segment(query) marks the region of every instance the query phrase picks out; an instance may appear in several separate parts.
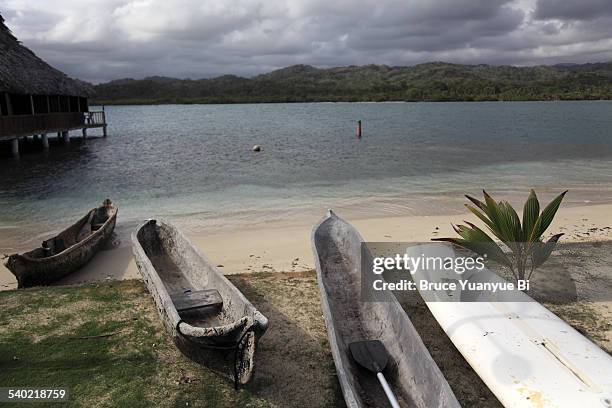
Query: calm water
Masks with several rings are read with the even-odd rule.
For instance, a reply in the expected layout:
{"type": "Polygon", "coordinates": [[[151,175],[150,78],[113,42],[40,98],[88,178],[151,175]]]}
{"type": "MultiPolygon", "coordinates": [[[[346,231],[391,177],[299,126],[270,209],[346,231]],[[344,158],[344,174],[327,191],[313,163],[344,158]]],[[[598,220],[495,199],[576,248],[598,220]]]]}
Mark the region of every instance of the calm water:
{"type": "Polygon", "coordinates": [[[50,154],[37,153],[25,154],[18,160],[0,159],[0,248],[6,240],[61,225],[109,196],[119,204],[121,221],[129,222],[157,215],[183,220],[192,229],[212,229],[305,215],[319,215],[330,206],[354,216],[397,214],[429,214],[461,211],[464,192],[475,192],[484,187],[504,197],[513,197],[533,186],[547,196],[569,187],[568,202],[612,202],[612,102],[518,102],[514,103],[420,103],[350,104],[346,103],[294,104],[154,106],[106,107],[110,137],[90,139],[84,143],[74,140],[70,147],[52,146],[50,154]],[[363,139],[355,139],[356,120],[363,120],[363,139]],[[260,144],[264,150],[258,154],[251,151],[253,144],[260,144]]]}

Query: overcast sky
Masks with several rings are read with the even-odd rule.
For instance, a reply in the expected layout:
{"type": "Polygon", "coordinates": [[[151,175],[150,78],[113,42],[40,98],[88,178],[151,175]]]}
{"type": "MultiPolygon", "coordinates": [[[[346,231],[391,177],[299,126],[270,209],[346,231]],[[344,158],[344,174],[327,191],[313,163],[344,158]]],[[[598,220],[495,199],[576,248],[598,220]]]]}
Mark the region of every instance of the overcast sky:
{"type": "Polygon", "coordinates": [[[227,73],[248,76],[299,63],[323,67],[370,64],[409,65],[430,61],[526,65],[568,62],[595,62],[612,60],[612,0],[238,0],[0,0],[0,10],[7,24],[22,42],[54,66],[75,77],[95,82],[127,77],[140,78],[151,74],[186,78],[203,78],[227,73]]]}

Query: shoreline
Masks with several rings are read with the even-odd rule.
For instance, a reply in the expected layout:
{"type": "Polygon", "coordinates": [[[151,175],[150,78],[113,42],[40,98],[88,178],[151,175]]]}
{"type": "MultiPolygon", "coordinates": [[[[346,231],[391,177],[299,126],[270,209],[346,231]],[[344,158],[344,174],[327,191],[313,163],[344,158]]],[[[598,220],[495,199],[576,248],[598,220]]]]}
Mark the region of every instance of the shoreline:
{"type": "MultiPolygon", "coordinates": [[[[225,231],[217,231],[210,233],[182,228],[186,235],[216,265],[227,275],[261,272],[299,272],[314,269],[310,240],[312,227],[323,217],[323,213],[316,217],[306,217],[291,222],[281,221],[270,227],[255,226],[231,227],[225,231]]],[[[451,224],[475,219],[471,213],[453,215],[393,216],[353,218],[346,217],[360,232],[367,242],[423,242],[435,237],[451,237],[456,235],[452,229],[451,224]]],[[[560,242],[612,241],[612,221],[609,216],[612,212],[612,203],[561,207],[548,232],[565,232],[560,242]]],[[[110,280],[141,279],[133,259],[130,239],[131,229],[119,227],[117,238],[120,242],[115,248],[99,252],[90,262],[79,271],[64,278],[59,284],[70,284],[110,280]]],[[[0,290],[16,289],[16,279],[4,266],[0,264],[0,290]]],[[[339,217],[343,217],[342,212],[338,212],[339,217]]]]}
{"type": "Polygon", "coordinates": [[[280,100],[260,101],[238,101],[234,102],[230,101],[217,102],[195,101],[186,100],[182,101],[161,102],[153,100],[141,100],[137,99],[131,100],[110,100],[92,101],[92,107],[105,106],[149,106],[172,105],[240,105],[263,104],[306,104],[329,103],[368,104],[377,104],[418,103],[482,103],[499,102],[503,103],[512,102],[549,102],[553,103],[560,102],[595,102],[599,101],[604,102],[611,101],[612,99],[592,98],[572,99],[559,98],[561,99],[493,99],[471,100],[376,100],[372,101],[362,100],[323,100],[301,101],[297,100],[291,101],[280,100]]]}

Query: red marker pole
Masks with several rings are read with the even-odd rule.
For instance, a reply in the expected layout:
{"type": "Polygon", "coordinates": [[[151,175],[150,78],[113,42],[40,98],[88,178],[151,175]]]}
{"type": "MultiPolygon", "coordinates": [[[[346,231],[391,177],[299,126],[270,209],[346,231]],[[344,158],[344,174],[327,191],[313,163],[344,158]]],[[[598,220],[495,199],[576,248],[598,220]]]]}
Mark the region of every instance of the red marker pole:
{"type": "Polygon", "coordinates": [[[360,138],[362,137],[362,124],[361,120],[358,120],[357,125],[357,137],[360,138]]]}

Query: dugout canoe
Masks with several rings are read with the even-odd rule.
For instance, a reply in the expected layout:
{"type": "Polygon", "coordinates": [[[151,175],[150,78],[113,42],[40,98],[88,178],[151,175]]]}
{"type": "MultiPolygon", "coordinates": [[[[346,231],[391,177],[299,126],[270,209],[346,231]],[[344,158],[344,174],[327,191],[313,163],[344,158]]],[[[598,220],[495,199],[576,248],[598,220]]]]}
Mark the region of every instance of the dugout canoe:
{"type": "Polygon", "coordinates": [[[161,220],[147,220],[132,235],[133,252],[137,266],[155,302],[163,324],[179,349],[190,358],[217,371],[230,371],[236,386],[247,383],[252,378],[257,343],[268,327],[268,319],[254,307],[244,295],[174,226],[161,220]]]}
{"type": "MultiPolygon", "coordinates": [[[[426,348],[408,316],[392,294],[385,292],[381,295],[383,301],[361,302],[361,245],[363,240],[357,230],[336,215],[330,210],[327,215],[313,230],[312,243],[322,307],[335,366],[346,404],[349,408],[366,407],[383,407],[389,404],[375,376],[359,366],[351,357],[348,344],[359,340],[380,340],[389,352],[391,358],[384,374],[401,406],[429,408],[436,407],[456,407],[460,406],[449,385],[426,348]]],[[[368,251],[364,256],[371,256],[368,251]]]]}
{"type": "Polygon", "coordinates": [[[44,241],[40,247],[25,253],[9,255],[4,265],[16,276],[18,283],[18,288],[23,288],[40,285],[48,285],[78,270],[90,260],[103,246],[111,236],[115,227],[118,208],[109,200],[105,200],[102,206],[88,211],[84,216],[71,226],[56,236],[44,241]]]}
{"type": "MultiPolygon", "coordinates": [[[[487,268],[465,272],[461,277],[451,270],[436,268],[430,269],[415,267],[413,279],[417,282],[423,280],[430,282],[457,282],[457,290],[420,292],[432,314],[453,343],[478,375],[505,407],[528,408],[555,407],[563,408],[586,407],[612,408],[612,357],[542,305],[523,292],[463,291],[458,281],[505,283],[505,280],[487,268]]],[[[455,250],[448,244],[437,243],[409,247],[406,252],[409,257],[456,258],[455,250]]]]}

